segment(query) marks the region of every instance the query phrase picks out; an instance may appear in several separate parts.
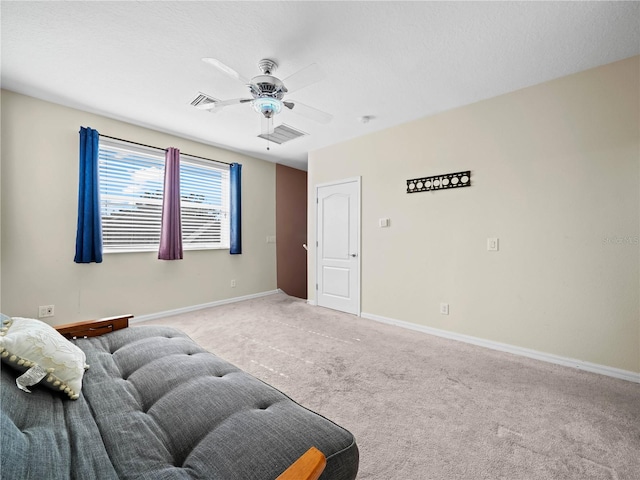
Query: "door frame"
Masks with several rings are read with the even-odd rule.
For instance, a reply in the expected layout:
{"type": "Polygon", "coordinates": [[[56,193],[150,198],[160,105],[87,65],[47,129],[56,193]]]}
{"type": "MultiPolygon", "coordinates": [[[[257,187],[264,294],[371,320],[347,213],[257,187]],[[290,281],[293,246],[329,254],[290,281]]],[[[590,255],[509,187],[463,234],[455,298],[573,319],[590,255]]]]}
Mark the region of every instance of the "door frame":
{"type": "Polygon", "coordinates": [[[357,310],[356,315],[360,317],[362,312],[361,305],[361,272],[362,232],[361,218],[362,202],[361,176],[357,176],[339,180],[317,184],[315,186],[315,198],[316,202],[315,217],[315,298],[315,304],[319,306],[319,292],[318,288],[319,284],[320,260],[318,249],[320,235],[319,222],[320,224],[319,213],[319,189],[325,187],[336,186],[348,183],[356,183],[357,191],[358,207],[356,213],[357,233],[358,237],[357,246],[357,264],[356,268],[357,282],[356,294],[357,296],[357,310]]]}

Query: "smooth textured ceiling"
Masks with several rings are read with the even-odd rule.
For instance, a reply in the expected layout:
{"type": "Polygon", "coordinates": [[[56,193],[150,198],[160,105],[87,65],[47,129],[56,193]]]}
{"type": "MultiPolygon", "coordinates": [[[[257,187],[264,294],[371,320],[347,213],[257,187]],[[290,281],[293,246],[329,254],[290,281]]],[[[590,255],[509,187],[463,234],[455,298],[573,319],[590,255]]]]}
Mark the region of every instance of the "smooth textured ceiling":
{"type": "Polygon", "coordinates": [[[2,87],[10,90],[303,169],[310,151],[395,125],[639,54],[640,50],[640,2],[132,2],[17,2],[1,1],[2,43],[2,87]],[[215,57],[249,78],[258,74],[257,62],[262,58],[274,59],[280,66],[275,76],[283,78],[315,62],[326,73],[325,79],[296,93],[290,97],[334,115],[333,122],[324,126],[288,111],[276,116],[276,125],[283,122],[309,134],[284,145],[270,145],[260,138],[260,118],[248,104],[228,107],[216,114],[198,110],[188,104],[200,91],[222,100],[246,96],[246,88],[200,60],[204,57],[215,57]],[[357,118],[367,115],[376,117],[366,124],[357,118]]]}

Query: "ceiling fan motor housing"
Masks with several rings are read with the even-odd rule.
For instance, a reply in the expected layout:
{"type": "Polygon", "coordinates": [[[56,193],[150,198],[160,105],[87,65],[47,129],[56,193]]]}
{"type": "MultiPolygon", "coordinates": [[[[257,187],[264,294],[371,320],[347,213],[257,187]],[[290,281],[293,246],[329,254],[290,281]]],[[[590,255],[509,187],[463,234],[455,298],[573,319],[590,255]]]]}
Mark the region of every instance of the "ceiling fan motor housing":
{"type": "Polygon", "coordinates": [[[252,78],[251,92],[254,98],[267,97],[274,98],[281,100],[287,91],[282,81],[275,77],[270,75],[259,75],[252,78]],[[255,86],[258,88],[253,88],[255,86]]]}
{"type": "Polygon", "coordinates": [[[258,66],[263,74],[252,78],[251,83],[251,91],[254,98],[269,97],[281,100],[287,92],[287,90],[282,81],[276,77],[272,75],[278,67],[277,63],[275,61],[268,59],[263,59],[258,62],[258,66]]]}

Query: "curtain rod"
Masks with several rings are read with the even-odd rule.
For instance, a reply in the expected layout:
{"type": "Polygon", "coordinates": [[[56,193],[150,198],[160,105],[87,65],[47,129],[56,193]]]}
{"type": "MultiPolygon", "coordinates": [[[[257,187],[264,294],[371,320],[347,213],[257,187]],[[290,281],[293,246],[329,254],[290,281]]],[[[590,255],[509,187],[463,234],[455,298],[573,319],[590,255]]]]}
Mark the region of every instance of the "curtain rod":
{"type": "MultiPolygon", "coordinates": [[[[128,143],[149,148],[155,149],[163,151],[167,149],[159,147],[140,143],[107,135],[99,134],[99,136],[128,143]]],[[[191,157],[209,161],[222,164],[229,165],[233,165],[227,162],[221,161],[199,156],[184,153],[184,155],[191,157]]]]}

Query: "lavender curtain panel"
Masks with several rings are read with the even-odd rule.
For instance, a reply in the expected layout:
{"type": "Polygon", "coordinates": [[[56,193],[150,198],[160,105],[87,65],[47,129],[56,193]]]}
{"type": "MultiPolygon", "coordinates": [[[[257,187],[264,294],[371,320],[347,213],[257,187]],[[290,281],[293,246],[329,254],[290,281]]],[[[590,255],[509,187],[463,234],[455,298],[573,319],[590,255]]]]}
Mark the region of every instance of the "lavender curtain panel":
{"type": "Polygon", "coordinates": [[[241,174],[242,166],[241,164],[233,163],[230,167],[230,254],[242,254],[241,229],[241,174]]]}
{"type": "Polygon", "coordinates": [[[99,132],[90,128],[81,127],[80,131],[79,162],[79,183],[76,249],[74,260],[77,263],[102,263],[102,235],[99,196],[98,162],[99,132]]]}
{"type": "Polygon", "coordinates": [[[171,147],[166,150],[165,159],[165,170],[161,233],[158,259],[165,260],[177,260],[183,258],[180,200],[180,150],[171,147]]]}

